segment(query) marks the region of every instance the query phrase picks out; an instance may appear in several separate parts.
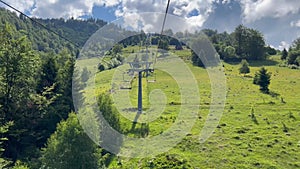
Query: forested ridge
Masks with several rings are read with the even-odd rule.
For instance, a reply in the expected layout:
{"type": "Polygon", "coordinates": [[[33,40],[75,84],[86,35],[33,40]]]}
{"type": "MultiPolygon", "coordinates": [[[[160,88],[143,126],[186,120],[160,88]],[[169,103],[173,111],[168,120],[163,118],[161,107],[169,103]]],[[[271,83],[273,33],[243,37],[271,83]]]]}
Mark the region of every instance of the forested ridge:
{"type": "MultiPolygon", "coordinates": [[[[58,34],[50,31],[22,15],[0,8],[0,139],[1,156],[0,161],[0,168],[24,169],[29,168],[95,168],[108,167],[111,163],[119,168],[131,166],[132,161],[141,167],[156,168],[192,168],[192,162],[182,152],[186,150],[192,152],[194,146],[200,149],[193,138],[185,138],[174,151],[181,150],[179,154],[163,154],[155,158],[149,159],[135,160],[122,164],[122,160],[99,147],[90,140],[80,125],[74,111],[72,96],[72,80],[75,63],[81,48],[92,34],[107,23],[98,19],[77,20],[72,18],[68,19],[46,19],[32,18],[58,34]]],[[[209,39],[226,66],[227,71],[232,74],[233,65],[241,63],[239,73],[244,75],[243,78],[247,78],[246,74],[252,73],[249,65],[260,63],[273,63],[272,56],[280,56],[279,66],[295,69],[299,69],[300,63],[300,39],[295,40],[290,48],[279,51],[267,45],[263,35],[257,30],[240,25],[231,33],[224,32],[220,33],[216,30],[206,29],[202,31],[209,39]]],[[[178,32],[174,33],[170,30],[165,30],[164,35],[152,34],[149,44],[158,46],[158,48],[175,52],[187,62],[201,70],[204,65],[195,52],[191,50],[187,46],[176,39],[184,38],[188,34],[198,37],[200,33],[178,32]]],[[[139,35],[130,37],[121,41],[105,54],[109,61],[99,63],[99,73],[107,73],[121,64],[124,59],[124,54],[133,53],[138,50],[147,39],[147,35],[142,30],[139,35]]],[[[120,131],[124,130],[131,134],[129,129],[122,129],[122,121],[119,117],[117,110],[113,107],[111,98],[107,95],[98,95],[98,100],[105,117],[120,131]]],[[[270,83],[271,75],[266,69],[262,68],[254,77],[253,83],[259,85],[262,92],[278,99],[279,95],[268,88],[270,83]]],[[[144,135],[152,130],[148,125],[138,131],[144,135]]],[[[291,130],[282,122],[284,133],[291,130]]],[[[201,43],[203,39],[197,37],[193,43],[201,43]]],[[[256,120],[254,109],[251,115],[252,121],[256,120]]],[[[294,115],[290,110],[289,118],[293,119],[294,115]]],[[[285,98],[281,97],[281,103],[286,104],[285,98]]],[[[235,105],[231,105],[229,112],[234,110],[235,105]]],[[[201,151],[206,152],[207,147],[201,147],[201,151]]],[[[169,122],[167,117],[161,118],[169,122]]],[[[226,124],[218,128],[225,128],[226,124]]],[[[129,30],[127,34],[133,34],[129,30]]],[[[292,123],[296,123],[297,117],[292,123]]]]}
{"type": "MultiPolygon", "coordinates": [[[[51,32],[45,29],[38,24],[25,17],[24,15],[20,15],[14,12],[11,12],[5,9],[1,8],[0,12],[1,16],[0,21],[2,27],[5,23],[9,23],[14,26],[17,31],[26,36],[31,43],[33,49],[35,50],[47,52],[52,50],[58,53],[61,49],[66,47],[72,50],[76,50],[73,44],[63,39],[51,32]]],[[[79,46],[83,46],[87,39],[95,32],[100,28],[106,24],[106,22],[97,19],[77,20],[71,18],[67,20],[63,19],[47,19],[31,18],[42,24],[51,30],[66,38],[75,44],[79,46]]]]}

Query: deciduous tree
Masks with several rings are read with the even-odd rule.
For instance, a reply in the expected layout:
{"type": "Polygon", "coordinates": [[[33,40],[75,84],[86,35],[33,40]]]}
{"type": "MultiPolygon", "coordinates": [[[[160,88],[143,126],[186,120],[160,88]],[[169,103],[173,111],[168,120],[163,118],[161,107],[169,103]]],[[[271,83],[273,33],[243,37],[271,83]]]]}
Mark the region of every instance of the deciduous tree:
{"type": "Polygon", "coordinates": [[[223,59],[226,61],[235,60],[236,59],[236,55],[235,52],[236,52],[235,48],[231,46],[226,46],[228,47],[225,47],[223,54],[223,59]]]}
{"type": "Polygon", "coordinates": [[[14,124],[6,135],[8,140],[4,147],[5,149],[4,155],[10,158],[14,161],[20,156],[22,156],[29,151],[33,152],[34,150],[32,142],[35,142],[35,132],[33,128],[41,114],[34,109],[35,105],[32,96],[36,89],[36,78],[37,76],[36,71],[39,64],[39,59],[32,49],[25,36],[20,36],[11,25],[6,24],[1,30],[0,43],[0,104],[1,102],[0,109],[2,113],[0,118],[4,118],[3,122],[13,121],[14,124]]]}
{"type": "Polygon", "coordinates": [[[256,30],[248,28],[242,25],[239,25],[235,30],[233,34],[234,35],[235,43],[236,53],[240,58],[250,60],[261,60],[265,59],[265,42],[262,34],[256,30]]]}
{"type": "Polygon", "coordinates": [[[80,125],[75,113],[70,113],[68,118],[66,121],[62,121],[57,127],[56,131],[49,139],[46,147],[42,151],[42,159],[41,157],[42,164],[41,168],[48,169],[53,169],[51,168],[60,169],[81,169],[85,168],[92,169],[97,169],[99,166],[99,155],[99,151],[96,145],[86,134],[80,125]]]}

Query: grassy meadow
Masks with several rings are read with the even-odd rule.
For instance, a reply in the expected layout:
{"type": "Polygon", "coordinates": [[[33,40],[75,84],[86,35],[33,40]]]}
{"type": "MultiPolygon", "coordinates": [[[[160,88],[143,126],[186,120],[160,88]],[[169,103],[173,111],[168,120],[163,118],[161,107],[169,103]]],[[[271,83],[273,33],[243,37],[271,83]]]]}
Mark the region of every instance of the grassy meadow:
{"type": "MultiPolygon", "coordinates": [[[[250,62],[250,73],[246,75],[239,74],[239,63],[223,63],[226,75],[227,91],[227,97],[224,112],[220,122],[213,135],[204,143],[199,143],[199,136],[210,108],[210,81],[205,68],[196,67],[187,61],[186,62],[188,66],[194,75],[197,81],[200,94],[200,108],[196,122],[189,134],[178,144],[169,151],[154,158],[132,159],[123,157],[113,158],[110,164],[109,168],[164,168],[164,165],[171,163],[178,163],[182,164],[183,168],[271,168],[300,168],[300,86],[300,71],[278,66],[280,63],[280,56],[272,56],[266,61],[250,62]],[[255,72],[259,70],[263,65],[271,74],[270,94],[265,94],[259,91],[259,86],[252,84],[255,72]]],[[[157,115],[153,121],[148,124],[149,130],[148,137],[158,135],[171,126],[175,121],[181,106],[180,101],[179,88],[174,79],[167,73],[160,71],[155,71],[156,82],[147,82],[147,79],[143,79],[143,104],[145,111],[150,107],[148,98],[150,92],[156,89],[161,89],[167,98],[165,108],[163,113],[157,115]]],[[[95,96],[109,91],[111,87],[110,83],[113,75],[117,69],[113,69],[101,72],[98,72],[95,77],[95,96]]],[[[123,132],[132,137],[140,137],[140,129],[143,125],[139,123],[132,129],[132,122],[124,117],[120,114],[120,121],[123,132]]],[[[132,82],[132,89],[128,90],[132,106],[137,104],[137,77],[132,82]]],[[[187,60],[190,55],[190,51],[186,49],[179,51],[172,49],[170,51],[181,57],[183,60],[187,60]]],[[[131,46],[123,49],[123,55],[127,56],[133,51],[137,52],[140,48],[131,46]]],[[[131,120],[136,114],[133,113],[129,115],[131,120]]],[[[87,91],[89,97],[93,95],[87,91]]],[[[140,116],[148,116],[143,114],[140,116]]]]}

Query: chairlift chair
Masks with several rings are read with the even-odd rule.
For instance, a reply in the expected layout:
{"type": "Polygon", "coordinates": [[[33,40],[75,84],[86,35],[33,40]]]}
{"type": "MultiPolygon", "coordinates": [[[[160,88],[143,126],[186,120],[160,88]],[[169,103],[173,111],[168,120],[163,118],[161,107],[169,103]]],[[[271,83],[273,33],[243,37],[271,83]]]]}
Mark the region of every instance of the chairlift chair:
{"type": "Polygon", "coordinates": [[[148,83],[152,83],[156,82],[156,75],[154,71],[154,69],[149,69],[149,73],[147,77],[147,81],[148,83]]]}
{"type": "Polygon", "coordinates": [[[125,78],[125,74],[128,74],[129,76],[133,76],[132,72],[130,71],[126,73],[124,71],[123,76],[123,80],[121,84],[120,85],[120,89],[124,89],[131,90],[132,88],[132,80],[126,80],[125,78]]]}

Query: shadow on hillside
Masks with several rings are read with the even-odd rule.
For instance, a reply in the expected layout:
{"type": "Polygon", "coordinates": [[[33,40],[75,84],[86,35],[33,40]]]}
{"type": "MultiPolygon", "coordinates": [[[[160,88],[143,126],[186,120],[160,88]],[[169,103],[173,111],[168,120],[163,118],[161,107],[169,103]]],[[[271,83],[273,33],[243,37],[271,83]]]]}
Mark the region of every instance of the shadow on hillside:
{"type": "MultiPolygon", "coordinates": [[[[248,61],[249,65],[249,66],[254,67],[270,66],[274,66],[279,64],[279,62],[272,60],[262,60],[258,61],[248,61]]],[[[238,65],[242,62],[238,61],[234,61],[236,62],[226,62],[227,64],[234,65],[238,65]]]]}
{"type": "MultiPolygon", "coordinates": [[[[280,94],[276,92],[271,90],[267,91],[264,91],[260,90],[262,93],[270,96],[277,99],[280,97],[278,96],[281,96],[280,94]]],[[[283,103],[284,102],[282,96],[281,98],[281,102],[283,103]]]]}
{"type": "Polygon", "coordinates": [[[272,60],[265,60],[261,61],[251,61],[249,62],[249,66],[254,67],[270,66],[274,66],[279,64],[279,62],[272,60]]]}
{"type": "Polygon", "coordinates": [[[274,91],[269,91],[269,92],[265,94],[267,94],[274,98],[278,98],[280,95],[280,94],[274,91]]]}
{"type": "Polygon", "coordinates": [[[226,63],[233,66],[234,65],[238,65],[242,62],[238,61],[234,61],[236,62],[230,61],[223,61],[226,63]]]}

